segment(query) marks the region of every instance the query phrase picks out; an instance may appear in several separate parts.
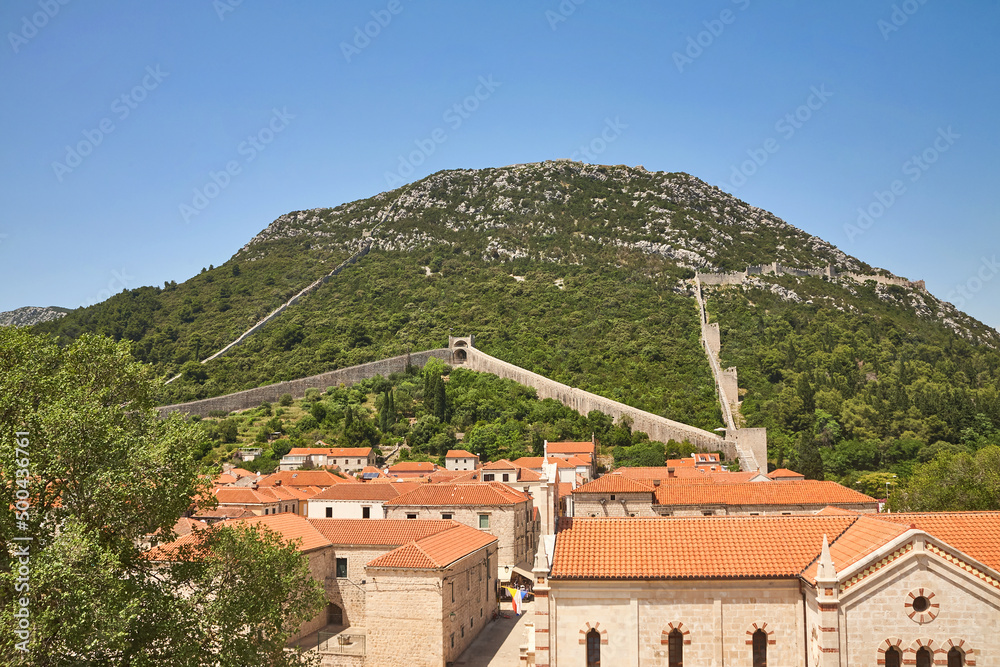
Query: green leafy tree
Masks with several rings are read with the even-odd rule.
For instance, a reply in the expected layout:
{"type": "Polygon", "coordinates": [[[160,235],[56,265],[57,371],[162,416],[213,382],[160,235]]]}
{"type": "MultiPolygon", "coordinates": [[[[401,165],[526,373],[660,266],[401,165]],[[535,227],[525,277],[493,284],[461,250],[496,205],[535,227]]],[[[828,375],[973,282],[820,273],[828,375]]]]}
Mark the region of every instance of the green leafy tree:
{"type": "Polygon", "coordinates": [[[797,451],[796,464],[796,470],[808,479],[819,480],[824,480],[824,473],[823,462],[817,440],[804,432],[800,437],[797,451]]]}
{"type": "Polygon", "coordinates": [[[7,629],[16,627],[15,600],[28,598],[31,630],[22,651],[14,645],[23,639],[8,630],[0,634],[0,663],[12,665],[182,665],[295,664],[298,656],[275,649],[284,645],[300,620],[317,612],[316,585],[301,578],[305,557],[275,547],[274,542],[234,531],[219,552],[239,576],[229,579],[235,589],[226,595],[246,595],[249,602],[238,608],[223,600],[210,608],[193,605],[188,593],[211,581],[213,576],[164,577],[136,545],[153,533],[169,539],[175,521],[205,489],[193,461],[203,429],[174,415],[162,420],[154,408],[158,383],[152,369],[131,359],[128,344],[86,334],[66,347],[17,329],[0,327],[0,438],[0,489],[11,504],[20,490],[28,492],[28,508],[0,514],[0,622],[7,629]],[[17,591],[16,537],[30,536],[30,589],[17,591]],[[233,631],[240,640],[223,647],[220,627],[233,631]],[[271,568],[280,561],[289,575],[276,575],[271,568]],[[263,659],[247,661],[247,656],[259,653],[263,659]]]}
{"type": "Polygon", "coordinates": [[[1000,446],[988,445],[973,454],[966,452],[951,453],[944,451],[928,463],[916,466],[912,475],[904,487],[890,495],[890,506],[895,511],[980,511],[1000,509],[1000,446]]]}

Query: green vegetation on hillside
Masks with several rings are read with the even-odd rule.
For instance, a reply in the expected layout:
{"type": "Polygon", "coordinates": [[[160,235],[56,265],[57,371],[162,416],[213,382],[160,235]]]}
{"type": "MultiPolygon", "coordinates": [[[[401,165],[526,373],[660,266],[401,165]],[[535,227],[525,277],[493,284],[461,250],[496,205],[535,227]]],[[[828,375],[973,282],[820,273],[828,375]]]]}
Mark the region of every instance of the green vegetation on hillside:
{"type": "Polygon", "coordinates": [[[918,464],[931,461],[940,453],[972,455],[987,446],[1000,444],[1000,353],[965,340],[937,321],[924,318],[892,301],[907,294],[900,288],[877,288],[872,283],[854,287],[855,294],[817,278],[783,278],[775,282],[811,299],[813,303],[787,301],[769,290],[724,288],[711,291],[708,309],[721,328],[723,365],[737,365],[741,387],[747,390],[742,412],[748,426],[768,427],[770,455],[777,465],[790,463],[797,469],[819,466],[812,476],[825,475],[849,485],[864,484],[867,473],[890,472],[905,484],[918,464]]]}
{"type": "Polygon", "coordinates": [[[303,399],[276,406],[269,404],[243,412],[199,420],[203,428],[201,453],[206,463],[222,463],[241,446],[262,447],[263,456],[241,466],[255,471],[270,472],[292,447],[310,447],[320,440],[333,447],[376,447],[385,456],[400,446],[402,459],[431,460],[442,464],[447,450],[461,447],[479,455],[485,461],[542,455],[544,441],[579,441],[597,437],[604,451],[613,452],[617,465],[663,465],[664,452],[682,456],[695,450],[688,443],[654,443],[643,432],[633,432],[628,424],[617,424],[598,410],[583,416],[552,399],[539,400],[534,390],[496,376],[448,366],[433,358],[422,370],[417,368],[385,378],[378,376],[348,387],[330,387],[323,393],[311,389],[303,399]],[[269,434],[280,433],[279,439],[268,441],[269,434]]]}

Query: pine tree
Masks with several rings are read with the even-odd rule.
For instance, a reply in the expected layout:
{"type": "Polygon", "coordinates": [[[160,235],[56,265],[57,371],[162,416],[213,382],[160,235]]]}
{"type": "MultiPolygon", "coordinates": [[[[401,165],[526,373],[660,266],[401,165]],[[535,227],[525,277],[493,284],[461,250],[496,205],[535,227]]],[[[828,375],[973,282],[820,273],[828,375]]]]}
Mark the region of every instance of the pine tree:
{"type": "Polygon", "coordinates": [[[800,438],[797,450],[797,466],[796,470],[808,479],[819,480],[824,480],[823,463],[817,440],[807,433],[803,433],[800,438]]]}

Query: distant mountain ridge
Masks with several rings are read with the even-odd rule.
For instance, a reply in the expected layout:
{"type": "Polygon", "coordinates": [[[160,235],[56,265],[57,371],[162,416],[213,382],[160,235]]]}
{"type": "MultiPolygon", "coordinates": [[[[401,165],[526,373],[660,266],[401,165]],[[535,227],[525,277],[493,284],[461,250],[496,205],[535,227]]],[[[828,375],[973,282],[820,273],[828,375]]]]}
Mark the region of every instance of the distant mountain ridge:
{"type": "Polygon", "coordinates": [[[10,311],[0,312],[0,326],[13,326],[22,327],[31,326],[60,318],[66,315],[70,310],[65,308],[57,307],[46,307],[26,306],[10,311]]]}

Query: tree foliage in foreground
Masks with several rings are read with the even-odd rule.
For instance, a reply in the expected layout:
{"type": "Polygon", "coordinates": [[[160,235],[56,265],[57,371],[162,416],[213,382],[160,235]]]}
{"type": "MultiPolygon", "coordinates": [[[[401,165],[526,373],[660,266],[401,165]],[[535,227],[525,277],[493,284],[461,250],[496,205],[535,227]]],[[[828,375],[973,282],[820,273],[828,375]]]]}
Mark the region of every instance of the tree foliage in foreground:
{"type": "Polygon", "coordinates": [[[199,429],[176,418],[161,420],[153,408],[157,386],[149,368],[132,360],[127,344],[96,336],[82,336],[65,348],[17,329],[0,328],[0,484],[5,502],[15,505],[18,490],[30,497],[29,511],[0,513],[0,625],[0,663],[15,665],[287,665],[301,662],[298,656],[283,650],[299,619],[315,614],[322,601],[301,554],[274,535],[235,527],[210,532],[210,555],[200,562],[164,567],[150,562],[136,545],[139,538],[154,532],[168,539],[175,521],[202,489],[193,460],[199,429]],[[18,579],[17,537],[31,536],[27,582],[18,579]],[[27,599],[31,632],[26,644],[14,632],[21,598],[27,599]]]}

